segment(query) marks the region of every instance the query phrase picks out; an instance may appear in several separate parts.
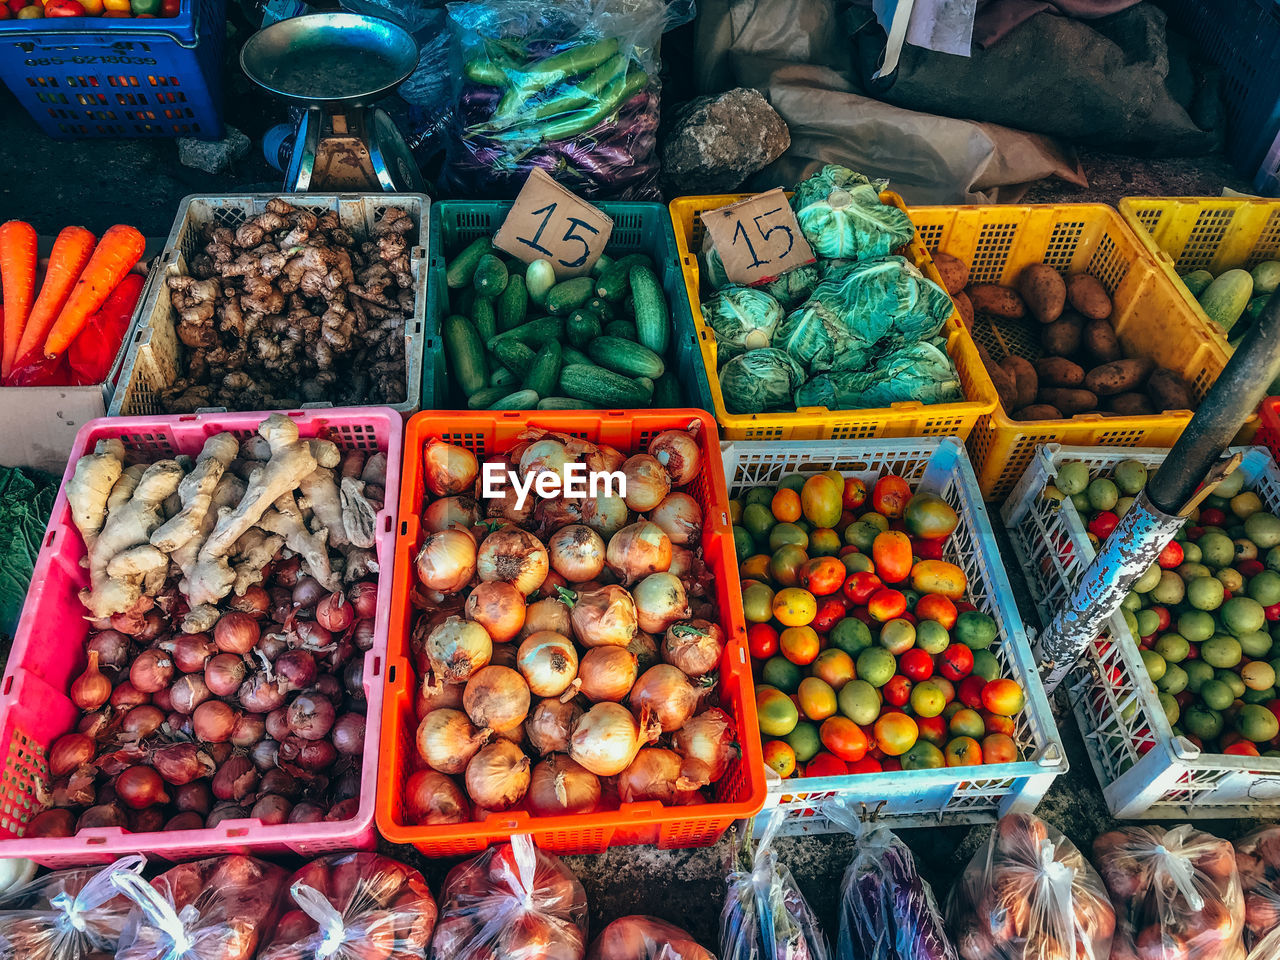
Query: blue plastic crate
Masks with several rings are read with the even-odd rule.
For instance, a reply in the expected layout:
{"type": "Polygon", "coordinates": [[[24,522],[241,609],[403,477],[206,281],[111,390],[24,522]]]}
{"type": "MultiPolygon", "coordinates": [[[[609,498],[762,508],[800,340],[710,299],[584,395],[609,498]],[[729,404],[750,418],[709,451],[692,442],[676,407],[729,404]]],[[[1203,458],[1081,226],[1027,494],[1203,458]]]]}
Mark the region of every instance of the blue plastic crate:
{"type": "Polygon", "coordinates": [[[0,77],[45,133],[56,139],[163,137],[221,138],[223,130],[220,105],[222,58],[225,39],[225,0],[184,0],[177,17],[148,19],[87,17],[0,21],[0,77]]]}
{"type": "MultiPolygon", "coordinates": [[[[672,313],[674,358],[685,407],[711,411],[711,393],[696,334],[668,208],[658,203],[615,201],[594,204],[615,221],[606,253],[615,258],[627,253],[645,253],[653,259],[672,313]]],[[[438,410],[460,403],[465,409],[465,399],[451,392],[441,333],[441,320],[448,308],[448,290],[445,280],[446,263],[473,240],[496,233],[513,203],[506,201],[458,201],[444,200],[431,205],[431,266],[428,276],[428,311],[421,397],[424,409],[432,397],[438,410]]]]}

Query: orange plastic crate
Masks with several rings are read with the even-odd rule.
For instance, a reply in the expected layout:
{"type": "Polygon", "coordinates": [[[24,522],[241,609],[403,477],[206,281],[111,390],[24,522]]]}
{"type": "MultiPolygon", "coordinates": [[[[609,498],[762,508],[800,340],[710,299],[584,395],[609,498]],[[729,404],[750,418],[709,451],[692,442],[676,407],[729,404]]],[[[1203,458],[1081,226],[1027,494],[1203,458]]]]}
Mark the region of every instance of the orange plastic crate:
{"type": "Polygon", "coordinates": [[[420,412],[407,425],[383,711],[376,816],[379,832],[390,842],[411,844],[427,856],[456,856],[474,853],[517,834],[531,834],[542,849],[564,854],[595,854],[614,846],[650,843],[666,849],[714,844],[734,820],[756,815],[765,803],[766,786],[759,738],[751,734],[756,728],[754,693],[733,538],[728,516],[728,497],[715,422],[705,411],[691,410],[599,411],[420,412]],[[722,779],[711,787],[715,800],[703,805],[668,807],[654,802],[624,804],[618,809],[577,816],[538,817],[519,810],[489,816],[485,821],[443,825],[415,825],[404,820],[402,788],[416,765],[414,690],[419,680],[408,654],[413,615],[409,598],[414,580],[413,559],[420,544],[420,516],[425,497],[421,451],[429,437],[464,446],[479,456],[512,448],[527,429],[536,426],[611,445],[626,453],[644,452],[653,436],[666,429],[685,429],[695,422],[704,459],[703,475],[686,489],[704,509],[703,547],[705,560],[713,574],[721,623],[728,637],[718,687],[722,706],[735,718],[742,752],[722,779]]]}

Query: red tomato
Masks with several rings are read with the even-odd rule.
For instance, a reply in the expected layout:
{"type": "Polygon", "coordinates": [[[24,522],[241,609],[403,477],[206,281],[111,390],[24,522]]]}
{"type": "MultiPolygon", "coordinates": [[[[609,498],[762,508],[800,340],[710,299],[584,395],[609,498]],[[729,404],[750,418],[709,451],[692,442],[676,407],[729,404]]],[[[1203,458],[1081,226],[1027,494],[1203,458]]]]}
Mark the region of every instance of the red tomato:
{"type": "Polygon", "coordinates": [[[880,478],[875,484],[871,496],[872,509],[891,519],[902,517],[906,506],[911,497],[910,487],[905,480],[900,477],[889,475],[880,478]]]}
{"type": "Polygon", "coordinates": [[[974,604],[966,600],[958,600],[954,601],[957,612],[957,614],[969,611],[973,611],[977,609],[974,604]]]}
{"type": "Polygon", "coordinates": [[[766,660],[778,653],[779,647],[779,633],[770,623],[754,623],[747,630],[748,647],[751,657],[758,660],[766,660]]]}
{"type": "Polygon", "coordinates": [[[901,531],[890,530],[876,535],[872,547],[872,559],[879,576],[886,583],[895,584],[906,580],[910,575],[913,564],[910,538],[901,531]]]}
{"type": "Polygon", "coordinates": [[[878,621],[883,623],[889,620],[902,617],[906,611],[906,598],[900,591],[888,588],[881,587],[867,600],[867,609],[870,615],[878,621]]]}
{"type": "Polygon", "coordinates": [[[819,736],[824,746],[842,760],[853,762],[860,760],[866,755],[870,742],[868,737],[857,724],[845,717],[838,715],[825,719],[819,729],[819,736]]]}
{"type": "Polygon", "coordinates": [[[868,756],[860,760],[847,765],[847,772],[851,774],[876,773],[883,771],[881,760],[868,756]]]}
{"type": "Polygon", "coordinates": [[[1211,526],[1224,526],[1226,519],[1226,515],[1223,510],[1215,508],[1206,508],[1201,510],[1198,522],[1200,527],[1211,526]]]}
{"type": "Polygon", "coordinates": [[[1094,534],[1100,540],[1107,538],[1119,523],[1119,518],[1113,511],[1102,511],[1089,521],[1087,528],[1089,532],[1094,534]]]}
{"type": "MultiPolygon", "coordinates": [[[[971,673],[959,681],[958,692],[958,697],[963,704],[973,709],[982,709],[982,689],[987,681],[981,676],[971,673]]],[[[943,656],[947,655],[945,650],[943,656]]]]}
{"type": "Polygon", "coordinates": [[[15,15],[24,7],[28,5],[27,0],[7,0],[6,4],[10,12],[15,15]]]}
{"type": "Polygon", "coordinates": [[[82,17],[87,15],[83,6],[76,0],[48,0],[44,8],[45,16],[49,18],[56,17],[82,17]]]}
{"type": "Polygon", "coordinates": [[[1154,605],[1151,609],[1157,614],[1158,620],[1158,627],[1157,632],[1163,633],[1168,630],[1171,624],[1171,615],[1167,607],[1160,605],[1154,605]]]}
{"type": "Polygon", "coordinates": [[[816,596],[827,596],[840,590],[847,573],[845,566],[838,558],[831,556],[810,558],[800,569],[799,578],[800,585],[816,596]]]}
{"type": "Polygon", "coordinates": [[[1170,541],[1162,550],[1157,558],[1157,562],[1160,567],[1166,569],[1172,569],[1178,567],[1183,562],[1184,556],[1183,550],[1180,544],[1176,541],[1170,541]]]}
{"type": "Polygon", "coordinates": [[[947,721],[942,715],[932,717],[916,717],[920,739],[925,740],[940,748],[945,746],[948,736],[948,728],[947,721]]]}
{"type": "Polygon", "coordinates": [[[882,582],[874,573],[862,572],[850,575],[843,584],[843,594],[856,605],[865,605],[873,594],[884,586],[882,582]]]}
{"type": "Polygon", "coordinates": [[[1249,580],[1261,573],[1265,568],[1261,562],[1255,559],[1237,561],[1235,567],[1244,579],[1249,580]]]}
{"type": "Polygon", "coordinates": [[[10,19],[11,15],[8,5],[0,4],[0,20],[5,20],[10,19]]]}
{"type": "Polygon", "coordinates": [[[865,483],[858,478],[846,477],[844,481],[844,487],[842,497],[842,504],[845,509],[855,510],[867,500],[867,489],[865,483]]]}
{"type": "Polygon", "coordinates": [[[943,539],[912,538],[911,542],[914,555],[921,560],[943,560],[943,539]]]}
{"type": "Polygon", "coordinates": [[[849,773],[849,767],[845,762],[827,751],[819,751],[805,766],[805,777],[814,777],[842,775],[849,773]]]}
{"type": "Polygon", "coordinates": [[[847,609],[845,601],[838,597],[828,597],[819,603],[816,615],[809,625],[816,631],[822,634],[827,633],[834,625],[847,616],[847,609]]]}
{"type": "Polygon", "coordinates": [[[939,623],[949,631],[954,625],[958,616],[956,604],[948,598],[940,594],[925,594],[917,601],[914,612],[921,620],[932,620],[939,623]]]}
{"type": "Polygon", "coordinates": [[[972,673],[974,662],[973,654],[969,647],[959,643],[953,643],[940,654],[939,672],[950,681],[959,682],[972,673]]]}
{"type": "Polygon", "coordinates": [[[161,4],[160,15],[164,17],[174,17],[179,14],[181,6],[181,0],[161,0],[161,4]]]}
{"type": "Polygon", "coordinates": [[[1260,756],[1259,749],[1251,742],[1243,740],[1232,744],[1224,748],[1223,753],[1230,755],[1250,756],[1255,757],[1260,756]]]}
{"type": "Polygon", "coordinates": [[[1273,622],[1280,618],[1280,603],[1265,607],[1264,608],[1264,613],[1267,620],[1273,622]]]}
{"type": "Polygon", "coordinates": [[[894,706],[900,707],[906,705],[910,699],[910,695],[913,684],[911,680],[901,674],[897,674],[890,679],[881,690],[885,702],[894,706]]]}
{"type": "Polygon", "coordinates": [[[881,767],[883,772],[893,772],[902,770],[900,757],[885,757],[881,762],[881,767]]]}

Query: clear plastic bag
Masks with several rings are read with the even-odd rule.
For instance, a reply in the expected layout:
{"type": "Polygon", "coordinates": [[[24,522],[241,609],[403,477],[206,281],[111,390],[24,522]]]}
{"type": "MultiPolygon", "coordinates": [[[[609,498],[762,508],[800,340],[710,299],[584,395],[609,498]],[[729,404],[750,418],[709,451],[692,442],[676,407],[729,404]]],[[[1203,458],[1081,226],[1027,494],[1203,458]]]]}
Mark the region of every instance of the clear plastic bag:
{"type": "Polygon", "coordinates": [[[684,930],[668,922],[650,916],[633,915],[620,918],[609,923],[593,943],[586,960],[716,960],[715,956],[701,946],[684,930]]]}
{"type": "Polygon", "coordinates": [[[265,933],[269,933],[276,919],[287,872],[281,867],[238,854],[177,865],[148,883],[135,873],[116,872],[111,875],[113,885],[135,904],[120,939],[116,960],[252,960],[265,933]]]}
{"type": "Polygon", "coordinates": [[[728,889],[721,915],[719,946],[721,960],[829,960],[830,952],[815,915],[786,867],[778,862],[773,842],[783,821],[783,812],[779,809],[771,813],[758,843],[752,842],[750,821],[736,855],[736,868],[727,878],[728,889]]]}
{"type": "Polygon", "coordinates": [[[1158,826],[1128,827],[1100,835],[1093,843],[1094,860],[1116,909],[1116,930],[1110,960],[1243,960],[1244,902],[1232,844],[1184,824],[1168,830],[1158,826]]]}
{"type": "Polygon", "coordinates": [[[440,917],[432,943],[432,960],[583,960],[587,935],[587,907],[585,891],[575,876],[558,858],[538,850],[527,835],[517,835],[509,843],[496,846],[451,870],[442,889],[440,917]]]}
{"type": "Polygon", "coordinates": [[[446,150],[445,187],[467,195],[514,197],[533,168],[542,168],[566,188],[586,197],[632,199],[656,196],[660,42],[663,31],[674,24],[666,4],[658,0],[481,0],[447,5],[452,33],[451,66],[455,78],[455,110],[446,150]]]}
{"type": "Polygon", "coordinates": [[[119,894],[111,879],[113,872],[140,874],[147,861],[140,855],[130,855],[106,867],[88,867],[53,872],[5,893],[0,899],[0,960],[85,960],[100,955],[113,955],[132,906],[131,902],[119,894]]]}
{"type": "Polygon", "coordinates": [[[259,960],[420,960],[425,957],[437,916],[437,907],[421,874],[406,865],[374,853],[337,854],[315,860],[293,874],[288,887],[291,904],[287,902],[268,947],[257,956],[259,960]]]}
{"type": "Polygon", "coordinates": [[[1275,960],[1280,957],[1280,827],[1271,826],[1254,831],[1235,843],[1237,869],[1240,877],[1244,902],[1244,939],[1251,960],[1275,960]]]}
{"type": "Polygon", "coordinates": [[[997,823],[984,847],[975,854],[947,899],[946,916],[961,960],[1101,960],[1109,960],[1116,918],[1100,877],[1070,840],[1032,814],[1008,814],[997,823]]]}

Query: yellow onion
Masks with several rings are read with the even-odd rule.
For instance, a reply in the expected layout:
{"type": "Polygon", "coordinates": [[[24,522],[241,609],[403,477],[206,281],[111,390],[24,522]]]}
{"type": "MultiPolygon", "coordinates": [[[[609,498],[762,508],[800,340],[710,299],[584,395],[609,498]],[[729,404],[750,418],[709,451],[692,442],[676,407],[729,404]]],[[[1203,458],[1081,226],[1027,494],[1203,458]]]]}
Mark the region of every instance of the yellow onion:
{"type": "Polygon", "coordinates": [[[675,486],[684,486],[697,477],[701,469],[701,452],[695,439],[689,432],[676,430],[666,430],[654,437],[649,446],[649,453],[663,465],[675,486]]]}
{"type": "Polygon", "coordinates": [[[655,664],[661,662],[659,644],[658,639],[651,634],[641,631],[637,631],[636,635],[631,642],[627,645],[626,649],[637,657],[638,670],[642,673],[655,664]]]}
{"type": "Polygon", "coordinates": [[[671,733],[681,728],[694,714],[703,693],[710,689],[709,685],[700,690],[692,684],[687,676],[676,667],[668,664],[657,664],[640,676],[632,690],[630,703],[633,710],[640,711],[648,707],[659,722],[664,733],[671,733]]]}
{"type": "Polygon", "coordinates": [[[464,708],[473,723],[481,727],[490,727],[500,733],[522,723],[527,715],[530,704],[530,689],[521,674],[515,670],[505,666],[491,665],[479,670],[467,681],[463,701],[464,708]]]}
{"type": "Polygon", "coordinates": [[[415,711],[420,720],[434,710],[444,707],[458,709],[462,708],[463,683],[438,683],[429,678],[417,684],[417,694],[415,698],[415,711]]]}
{"type": "Polygon", "coordinates": [[[552,816],[591,813],[600,804],[601,788],[598,777],[567,756],[553,755],[534,767],[527,796],[527,804],[530,812],[539,816],[552,816]]]}
{"type": "Polygon", "coordinates": [[[624,499],[619,496],[603,496],[584,498],[581,502],[582,522],[605,538],[609,538],[626,525],[630,514],[624,499]]]}
{"type": "Polygon", "coordinates": [[[694,498],[685,493],[676,491],[668,494],[659,505],[650,512],[649,519],[663,530],[674,545],[696,544],[700,542],[703,518],[701,508],[694,498]]]}
{"type": "Polygon", "coordinates": [[[495,730],[495,736],[505,739],[519,746],[523,747],[525,736],[524,721],[509,727],[495,730]]]}
{"type": "Polygon", "coordinates": [[[670,804],[688,803],[696,798],[696,790],[708,783],[705,766],[697,761],[689,761],[673,751],[661,748],[648,747],[639,750],[632,763],[618,776],[617,785],[621,802],[658,801],[670,804]]]}
{"type": "Polygon", "coordinates": [[[465,607],[466,618],[483,625],[493,641],[503,643],[510,641],[518,635],[525,623],[526,607],[524,597],[514,585],[503,581],[489,581],[478,584],[468,595],[465,607]]]}
{"type": "Polygon", "coordinates": [[[553,569],[571,583],[580,583],[593,580],[599,576],[604,569],[606,548],[603,540],[598,533],[585,525],[575,524],[560,529],[551,537],[547,545],[550,563],[553,569]]]}
{"type": "Polygon", "coordinates": [[[405,813],[410,822],[416,824],[446,824],[467,822],[471,814],[471,807],[462,791],[452,779],[434,770],[419,770],[410,775],[405,785],[405,813]]]}
{"type": "Polygon", "coordinates": [[[493,655],[489,664],[492,665],[508,667],[512,669],[516,669],[516,648],[514,644],[506,643],[494,645],[493,655]]]}
{"type": "Polygon", "coordinates": [[[493,650],[492,641],[483,627],[477,623],[466,621],[456,616],[450,616],[430,632],[425,640],[424,650],[436,684],[461,683],[466,681],[490,662],[493,650]]]}
{"type": "Polygon", "coordinates": [[[554,439],[545,438],[531,442],[519,457],[519,469],[523,476],[540,473],[553,473],[563,480],[565,467],[570,459],[564,444],[554,439]]]}
{"type": "Polygon", "coordinates": [[[709,781],[715,783],[723,777],[731,761],[737,756],[734,721],[726,712],[718,708],[711,708],[694,716],[672,735],[672,745],[676,752],[687,759],[702,762],[706,767],[709,781]]]}
{"type": "Polygon", "coordinates": [[[568,636],[572,631],[570,610],[567,604],[558,597],[547,597],[528,605],[526,609],[525,623],[518,638],[522,640],[529,635],[540,630],[548,630],[568,636]]]}
{"type": "Polygon", "coordinates": [[[606,553],[606,563],[616,576],[626,584],[632,583],[651,573],[668,571],[672,555],[672,541],[661,528],[649,521],[640,521],[621,529],[610,538],[606,553]]]}
{"type": "Polygon", "coordinates": [[[474,498],[468,495],[461,495],[437,499],[431,502],[423,512],[422,521],[423,529],[428,532],[436,532],[452,528],[469,529],[479,522],[481,515],[479,505],[474,498]]]}
{"type": "Polygon", "coordinates": [[[475,727],[466,714],[457,709],[441,708],[428,713],[419,724],[416,735],[416,742],[420,758],[434,769],[444,774],[459,774],[464,772],[470,759],[493,734],[492,730],[475,727]]]}
{"type": "Polygon", "coordinates": [[[532,746],[543,756],[553,753],[567,753],[570,747],[570,740],[573,727],[584,711],[575,699],[564,703],[560,698],[546,698],[536,703],[525,725],[526,733],[532,746]]]}
{"type": "Polygon", "coordinates": [[[543,537],[568,525],[581,523],[583,500],[578,498],[566,498],[558,496],[540,500],[535,507],[534,518],[536,528],[543,537]]]}
{"type": "Polygon", "coordinates": [[[506,473],[515,466],[508,456],[494,455],[486,458],[486,463],[496,463],[500,468],[499,496],[493,497],[483,497],[483,476],[477,484],[477,494],[483,501],[485,516],[491,519],[500,518],[516,524],[527,524],[532,520],[537,498],[531,494],[526,496],[522,505],[514,485],[509,480],[506,473]]]}
{"type": "Polygon", "coordinates": [[[429,589],[449,593],[461,591],[475,575],[477,568],[477,550],[475,540],[471,533],[464,529],[446,529],[426,535],[415,561],[415,566],[420,582],[429,589]]]}
{"type": "Polygon", "coordinates": [[[626,493],[625,500],[628,508],[637,512],[646,512],[656,507],[671,490],[671,477],[661,463],[654,457],[648,454],[637,454],[627,459],[623,465],[622,471],[626,479],[626,493]]]}
{"type": "Polygon", "coordinates": [[[599,776],[615,776],[627,768],[643,745],[655,741],[661,734],[660,725],[648,710],[642,711],[640,720],[621,705],[606,701],[594,705],[575,723],[570,743],[570,756],[589,771],[599,776]]]}
{"type": "Polygon", "coordinates": [[[605,646],[589,649],[584,655],[579,668],[580,692],[591,702],[611,701],[620,703],[630,691],[638,676],[637,656],[624,647],[614,646],[605,646]]]}
{"type": "Polygon", "coordinates": [[[670,625],[690,615],[687,596],[683,583],[675,576],[667,572],[650,574],[634,587],[632,593],[637,612],[638,626],[646,633],[663,634],[670,625]]]}
{"type": "Polygon", "coordinates": [[[478,465],[475,455],[465,448],[446,443],[436,438],[430,438],[423,449],[424,479],[431,493],[440,497],[454,496],[469,491],[474,484],[478,473],[478,465]]]}
{"type": "Polygon", "coordinates": [[[522,595],[527,596],[537,590],[546,578],[549,568],[549,559],[546,549],[540,541],[530,533],[517,527],[508,526],[489,534],[481,544],[477,557],[477,571],[482,581],[503,581],[512,583],[522,595]]]}
{"type": "Polygon", "coordinates": [[[631,642],[638,628],[636,607],[632,596],[622,587],[615,585],[607,585],[593,590],[579,591],[572,606],[570,617],[574,635],[583,646],[592,647],[611,645],[625,646],[631,642]]]}
{"type": "Polygon", "coordinates": [[[498,738],[478,751],[467,765],[465,776],[466,790],[472,801],[479,807],[494,811],[507,810],[519,803],[527,792],[530,780],[530,760],[517,745],[506,739],[498,738]]]}
{"type": "Polygon", "coordinates": [[[532,634],[521,643],[517,655],[517,665],[532,694],[539,697],[558,697],[573,686],[579,671],[579,659],[572,641],[566,636],[550,631],[540,631],[532,634]]]}
{"type": "Polygon", "coordinates": [[[675,666],[688,676],[694,677],[703,675],[719,667],[725,644],[724,634],[719,625],[702,619],[673,623],[666,631],[662,646],[662,657],[665,662],[675,666]]]}
{"type": "Polygon", "coordinates": [[[683,580],[689,579],[693,577],[697,560],[693,552],[683,547],[673,546],[671,564],[667,571],[683,580]]]}
{"type": "Polygon", "coordinates": [[[611,445],[597,444],[579,438],[571,437],[565,441],[567,454],[572,462],[582,462],[589,472],[613,472],[619,470],[627,457],[611,445]]]}

